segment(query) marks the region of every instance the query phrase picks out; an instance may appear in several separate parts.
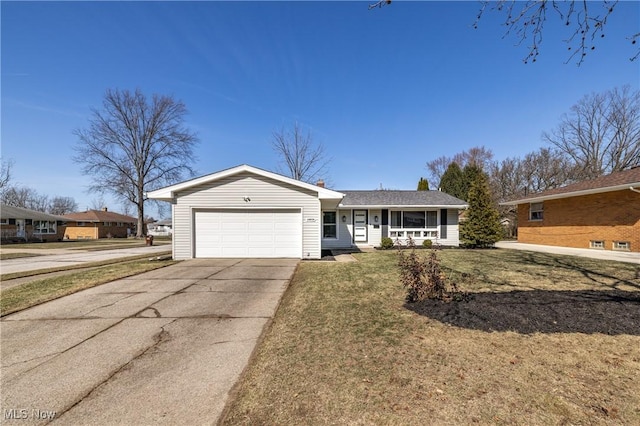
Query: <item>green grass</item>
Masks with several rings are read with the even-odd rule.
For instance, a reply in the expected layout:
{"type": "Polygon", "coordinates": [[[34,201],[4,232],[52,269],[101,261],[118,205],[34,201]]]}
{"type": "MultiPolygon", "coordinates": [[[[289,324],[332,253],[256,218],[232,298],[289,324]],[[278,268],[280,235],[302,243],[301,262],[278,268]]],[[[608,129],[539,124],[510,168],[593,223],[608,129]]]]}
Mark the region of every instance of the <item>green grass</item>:
{"type": "Polygon", "coordinates": [[[636,265],[508,250],[446,250],[439,252],[444,269],[470,297],[465,301],[448,303],[430,302],[408,305],[404,303],[405,292],[398,281],[395,252],[356,253],[357,263],[302,262],[298,269],[269,328],[237,390],[235,399],[227,408],[223,424],[384,424],[388,425],[513,424],[640,424],[640,301],[640,283],[635,277],[636,265]]]}
{"type": "Polygon", "coordinates": [[[176,263],[171,260],[161,261],[138,260],[126,262],[121,262],[102,266],[92,270],[67,274],[60,276],[38,280],[4,290],[0,292],[0,312],[2,316],[88,288],[122,278],[128,277],[176,263]]]}
{"type": "Polygon", "coordinates": [[[17,253],[0,253],[0,260],[4,260],[22,258],[40,256],[40,254],[32,253],[21,253],[15,252],[17,253]]]}
{"type": "Polygon", "coordinates": [[[159,257],[170,254],[172,252],[169,251],[165,252],[156,252],[152,254],[146,254],[122,258],[118,258],[96,262],[83,263],[74,265],[26,271],[10,273],[0,275],[0,281],[3,281],[40,275],[56,272],[67,271],[72,271],[76,269],[83,269],[97,267],[114,264],[126,262],[134,260],[142,260],[159,257]]]}
{"type": "MultiPolygon", "coordinates": [[[[4,244],[2,248],[7,249],[35,249],[39,250],[58,249],[80,250],[87,251],[96,251],[138,247],[142,247],[146,245],[145,239],[140,239],[130,238],[126,239],[122,238],[113,238],[115,239],[69,240],[54,242],[49,242],[43,243],[37,242],[9,244],[4,244]]],[[[161,245],[170,244],[172,238],[168,237],[154,237],[154,245],[161,245]]]]}

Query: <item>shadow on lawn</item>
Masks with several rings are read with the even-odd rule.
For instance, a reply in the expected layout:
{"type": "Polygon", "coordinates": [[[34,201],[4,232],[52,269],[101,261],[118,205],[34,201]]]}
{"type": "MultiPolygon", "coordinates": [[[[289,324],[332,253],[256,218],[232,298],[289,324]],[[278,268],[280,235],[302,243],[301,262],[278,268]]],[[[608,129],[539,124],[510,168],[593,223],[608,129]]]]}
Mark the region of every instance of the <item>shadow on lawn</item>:
{"type": "Polygon", "coordinates": [[[405,304],[406,308],[426,317],[459,327],[487,331],[512,331],[524,334],[539,333],[599,333],[613,335],[623,334],[640,335],[640,292],[632,292],[617,290],[552,291],[546,290],[470,293],[467,301],[455,301],[448,303],[432,300],[411,304],[405,304]]]}

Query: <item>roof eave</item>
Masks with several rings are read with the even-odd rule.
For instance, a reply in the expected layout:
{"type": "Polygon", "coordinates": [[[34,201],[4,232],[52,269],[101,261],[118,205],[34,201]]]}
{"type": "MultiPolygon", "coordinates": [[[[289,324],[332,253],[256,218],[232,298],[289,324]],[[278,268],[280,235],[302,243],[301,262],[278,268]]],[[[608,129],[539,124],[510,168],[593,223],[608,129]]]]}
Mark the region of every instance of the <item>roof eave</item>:
{"type": "Polygon", "coordinates": [[[547,195],[534,196],[511,201],[498,203],[501,205],[514,205],[523,204],[548,200],[566,198],[589,195],[608,192],[627,190],[632,187],[640,186],[640,181],[635,183],[630,183],[618,185],[610,187],[590,189],[586,190],[547,195]]]}
{"type": "Polygon", "coordinates": [[[340,204],[338,207],[348,209],[364,209],[379,208],[383,209],[396,208],[436,208],[459,209],[464,209],[468,208],[468,205],[451,205],[431,204],[409,205],[392,204],[388,205],[346,205],[340,204]]]}
{"type": "Polygon", "coordinates": [[[251,166],[245,164],[204,176],[153,191],[147,192],[147,197],[152,199],[164,201],[174,201],[176,193],[182,190],[214,181],[244,172],[248,172],[252,173],[305,189],[318,192],[318,198],[322,200],[325,199],[340,199],[344,198],[344,194],[328,189],[296,180],[291,178],[251,166]]]}

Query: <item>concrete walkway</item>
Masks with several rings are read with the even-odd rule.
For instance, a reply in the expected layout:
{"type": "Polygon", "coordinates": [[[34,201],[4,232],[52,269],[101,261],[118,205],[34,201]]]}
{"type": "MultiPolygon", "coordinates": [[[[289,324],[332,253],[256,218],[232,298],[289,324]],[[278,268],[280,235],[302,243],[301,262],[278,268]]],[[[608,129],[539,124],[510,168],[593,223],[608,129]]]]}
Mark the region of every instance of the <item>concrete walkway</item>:
{"type": "Polygon", "coordinates": [[[560,254],[599,259],[640,264],[640,253],[605,250],[571,248],[552,246],[520,243],[515,241],[500,241],[494,245],[498,248],[522,250],[560,254]]]}
{"type": "Polygon", "coordinates": [[[125,279],[119,280],[61,298],[3,318],[0,322],[0,346],[3,424],[47,424],[52,418],[54,424],[75,425],[97,424],[102,425],[215,424],[227,401],[230,391],[243,372],[265,327],[273,316],[298,262],[291,259],[202,259],[188,261],[125,279]]]}
{"type": "MultiPolygon", "coordinates": [[[[62,253],[52,254],[48,254],[40,256],[10,259],[0,261],[0,273],[3,274],[69,266],[77,265],[81,264],[149,254],[151,257],[163,253],[171,252],[171,245],[160,245],[92,251],[74,251],[68,250],[62,253]]],[[[39,253],[44,252],[40,249],[39,253]]]]}

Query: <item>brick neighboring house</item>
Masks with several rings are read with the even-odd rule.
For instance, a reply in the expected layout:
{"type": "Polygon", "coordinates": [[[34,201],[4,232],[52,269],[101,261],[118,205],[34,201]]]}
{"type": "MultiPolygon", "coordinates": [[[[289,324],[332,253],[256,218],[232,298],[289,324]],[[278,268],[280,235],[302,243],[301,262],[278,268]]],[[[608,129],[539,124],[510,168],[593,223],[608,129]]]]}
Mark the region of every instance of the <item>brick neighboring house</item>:
{"type": "Polygon", "coordinates": [[[65,223],[66,219],[64,217],[33,210],[1,204],[0,207],[0,235],[2,242],[25,241],[55,241],[62,240],[65,229],[65,223]]]}
{"type": "Polygon", "coordinates": [[[88,239],[111,238],[125,238],[132,234],[135,234],[135,230],[137,219],[132,217],[113,212],[109,212],[106,207],[101,210],[88,210],[84,212],[71,213],[63,216],[67,222],[66,231],[64,235],[64,239],[88,239]]]}
{"type": "Polygon", "coordinates": [[[517,205],[518,233],[518,241],[524,243],[581,248],[586,248],[640,252],[640,166],[631,169],[535,194],[503,203],[503,205],[517,205]]]}

